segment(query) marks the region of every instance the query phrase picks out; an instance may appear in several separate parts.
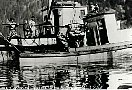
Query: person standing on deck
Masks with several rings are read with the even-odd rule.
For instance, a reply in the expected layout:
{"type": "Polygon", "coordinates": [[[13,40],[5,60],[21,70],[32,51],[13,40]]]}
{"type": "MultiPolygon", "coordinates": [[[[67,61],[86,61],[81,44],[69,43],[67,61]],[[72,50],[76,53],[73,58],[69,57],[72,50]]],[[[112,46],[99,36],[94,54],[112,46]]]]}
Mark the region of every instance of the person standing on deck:
{"type": "Polygon", "coordinates": [[[94,11],[96,13],[100,12],[99,11],[99,7],[98,4],[95,4],[94,11]]]}
{"type": "Polygon", "coordinates": [[[27,20],[26,21],[25,19],[23,28],[24,30],[24,37],[26,38],[30,38],[32,34],[32,33],[31,29],[27,20]]]}
{"type": "Polygon", "coordinates": [[[66,26],[60,29],[60,31],[59,31],[57,36],[59,40],[60,44],[64,45],[64,50],[69,52],[68,38],[68,28],[69,28],[67,24],[66,26]]]}
{"type": "Polygon", "coordinates": [[[15,23],[13,18],[10,18],[8,25],[9,23],[9,34],[8,39],[10,39],[14,37],[18,36],[18,35],[16,31],[16,27],[19,26],[15,23]]]}
{"type": "Polygon", "coordinates": [[[33,16],[32,16],[30,21],[29,19],[29,25],[32,32],[32,37],[36,37],[38,33],[37,30],[36,26],[34,25],[36,25],[35,21],[35,17],[33,16]]]}
{"type": "MultiPolygon", "coordinates": [[[[97,33],[98,29],[98,25],[96,21],[92,21],[86,25],[88,26],[87,34],[90,32],[91,35],[92,33],[93,39],[91,37],[92,42],[91,40],[90,45],[95,46],[93,45],[97,46],[98,45],[98,41],[97,37],[98,39],[97,33]]],[[[89,39],[91,38],[87,36],[89,35],[86,36],[88,40],[89,39]]],[[[89,43],[88,41],[87,43],[89,43]]]]}

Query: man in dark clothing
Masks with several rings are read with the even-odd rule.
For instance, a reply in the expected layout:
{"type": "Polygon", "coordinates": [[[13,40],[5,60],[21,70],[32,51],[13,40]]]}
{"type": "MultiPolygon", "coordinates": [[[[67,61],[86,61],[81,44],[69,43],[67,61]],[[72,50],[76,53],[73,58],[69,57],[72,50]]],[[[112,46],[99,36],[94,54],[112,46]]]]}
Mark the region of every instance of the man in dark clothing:
{"type": "Polygon", "coordinates": [[[12,38],[18,36],[17,32],[16,31],[16,27],[19,26],[15,23],[13,18],[10,19],[8,25],[9,23],[9,36],[7,37],[12,38]]]}
{"type": "Polygon", "coordinates": [[[87,26],[88,28],[86,36],[87,38],[87,44],[91,46],[95,46],[96,45],[97,46],[98,45],[97,38],[97,29],[98,27],[97,22],[93,22],[95,21],[88,23],[87,26]]]}
{"type": "Polygon", "coordinates": [[[59,31],[57,36],[58,36],[59,41],[63,46],[64,44],[64,50],[69,52],[68,37],[68,34],[67,36],[68,30],[68,26],[65,27],[60,29],[60,31],[59,31]]]}
{"type": "Polygon", "coordinates": [[[25,19],[23,28],[24,30],[24,37],[26,38],[30,38],[32,34],[32,31],[27,20],[26,21],[25,19]]]}

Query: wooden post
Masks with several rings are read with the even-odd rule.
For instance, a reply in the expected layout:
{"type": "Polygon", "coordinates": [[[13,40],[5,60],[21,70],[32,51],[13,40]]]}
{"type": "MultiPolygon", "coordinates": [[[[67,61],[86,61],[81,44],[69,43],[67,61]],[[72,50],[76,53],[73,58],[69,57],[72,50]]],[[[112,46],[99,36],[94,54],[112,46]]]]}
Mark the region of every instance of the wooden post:
{"type": "Polygon", "coordinates": [[[113,53],[114,52],[110,51],[108,52],[107,53],[107,64],[109,68],[113,67],[113,53]]]}
{"type": "Polygon", "coordinates": [[[76,72],[76,77],[78,77],[78,55],[77,57],[77,61],[76,72]]]}
{"type": "Polygon", "coordinates": [[[14,56],[13,61],[13,65],[16,69],[17,70],[21,69],[20,68],[20,63],[19,59],[20,57],[20,53],[18,51],[14,51],[14,55],[13,58],[14,56]]]}
{"type": "Polygon", "coordinates": [[[83,41],[85,47],[86,45],[87,47],[87,39],[86,35],[87,35],[85,30],[84,41],[83,39],[84,43],[83,41]]]}

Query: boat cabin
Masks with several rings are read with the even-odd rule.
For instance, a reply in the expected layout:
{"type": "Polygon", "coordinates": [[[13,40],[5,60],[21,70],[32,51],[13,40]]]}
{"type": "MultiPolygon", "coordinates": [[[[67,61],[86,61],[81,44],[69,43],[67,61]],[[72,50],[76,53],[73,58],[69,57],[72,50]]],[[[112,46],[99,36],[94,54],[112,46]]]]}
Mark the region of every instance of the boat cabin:
{"type": "Polygon", "coordinates": [[[118,24],[116,20],[115,15],[114,13],[105,13],[101,14],[87,15],[84,19],[85,28],[86,34],[87,44],[88,46],[92,46],[103,45],[109,43],[117,43],[126,41],[130,41],[130,35],[131,37],[130,32],[132,31],[128,30],[119,30],[118,27],[120,25],[116,25],[118,24]],[[126,32],[130,31],[129,32],[129,33],[126,32]]]}
{"type": "MultiPolygon", "coordinates": [[[[78,23],[83,24],[83,18],[86,14],[87,16],[87,7],[85,6],[81,6],[80,3],[71,1],[63,1],[61,2],[56,2],[54,5],[53,7],[52,5],[53,9],[51,11],[50,19],[52,23],[52,25],[57,26],[63,26],[74,23],[78,23]]],[[[42,17],[45,17],[46,13],[45,15],[46,11],[42,12],[45,14],[43,14],[44,16],[42,17]]]]}

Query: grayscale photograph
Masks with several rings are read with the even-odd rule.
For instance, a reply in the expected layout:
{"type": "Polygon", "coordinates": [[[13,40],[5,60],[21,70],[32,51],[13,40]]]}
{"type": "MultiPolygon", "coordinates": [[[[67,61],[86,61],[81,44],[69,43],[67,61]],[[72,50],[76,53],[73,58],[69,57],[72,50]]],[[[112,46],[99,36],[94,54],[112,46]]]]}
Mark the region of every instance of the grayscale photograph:
{"type": "Polygon", "coordinates": [[[128,89],[132,88],[132,20],[132,0],[0,0],[0,89],[12,89],[27,90],[32,89],[30,90],[46,89],[63,90],[100,89],[128,89]]]}

